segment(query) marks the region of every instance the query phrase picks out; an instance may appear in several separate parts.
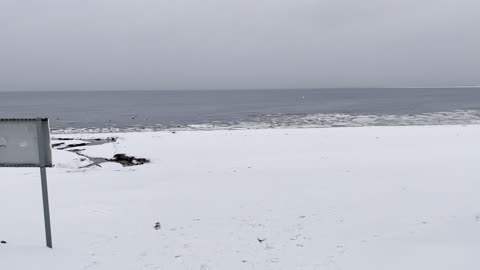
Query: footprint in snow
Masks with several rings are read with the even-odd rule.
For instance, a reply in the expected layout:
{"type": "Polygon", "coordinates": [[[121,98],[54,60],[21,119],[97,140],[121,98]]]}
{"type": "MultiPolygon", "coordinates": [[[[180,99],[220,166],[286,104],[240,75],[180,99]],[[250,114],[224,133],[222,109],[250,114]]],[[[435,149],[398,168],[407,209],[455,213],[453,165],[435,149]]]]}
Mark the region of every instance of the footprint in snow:
{"type": "Polygon", "coordinates": [[[279,258],[272,258],[271,261],[273,263],[279,263],[279,258]]]}
{"type": "Polygon", "coordinates": [[[262,243],[268,239],[264,238],[257,238],[257,241],[260,243],[262,243]]]}

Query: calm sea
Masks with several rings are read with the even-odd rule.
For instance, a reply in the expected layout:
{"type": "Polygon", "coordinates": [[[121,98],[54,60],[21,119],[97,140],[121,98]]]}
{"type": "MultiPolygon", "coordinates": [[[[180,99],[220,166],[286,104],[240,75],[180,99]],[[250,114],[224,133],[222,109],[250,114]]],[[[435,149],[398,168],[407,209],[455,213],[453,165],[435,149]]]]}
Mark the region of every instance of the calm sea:
{"type": "Polygon", "coordinates": [[[0,92],[0,118],[17,118],[50,117],[52,128],[58,132],[67,131],[90,132],[129,130],[248,128],[355,126],[378,125],[418,125],[441,124],[465,124],[480,123],[480,88],[454,88],[450,89],[329,89],[307,90],[183,91],[67,92],[0,92]]]}

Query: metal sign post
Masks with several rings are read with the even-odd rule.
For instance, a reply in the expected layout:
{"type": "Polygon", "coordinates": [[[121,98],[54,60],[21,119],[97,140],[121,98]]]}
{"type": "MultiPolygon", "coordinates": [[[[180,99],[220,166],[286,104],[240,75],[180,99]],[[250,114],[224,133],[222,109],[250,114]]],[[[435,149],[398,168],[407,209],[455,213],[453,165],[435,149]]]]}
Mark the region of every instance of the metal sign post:
{"type": "Polygon", "coordinates": [[[46,243],[47,247],[52,248],[52,241],[49,206],[48,195],[46,167],[52,167],[52,159],[50,141],[50,132],[48,119],[44,118],[39,118],[35,119],[0,119],[0,167],[39,167],[40,169],[44,216],[46,239],[46,243]]]}
{"type": "Polygon", "coordinates": [[[45,140],[44,136],[45,124],[48,130],[48,120],[44,119],[37,119],[37,136],[38,146],[39,162],[41,178],[43,205],[44,216],[46,239],[46,243],[47,247],[52,248],[51,226],[50,221],[50,216],[48,195],[46,167],[47,163],[46,158],[46,148],[44,144],[45,140]]]}

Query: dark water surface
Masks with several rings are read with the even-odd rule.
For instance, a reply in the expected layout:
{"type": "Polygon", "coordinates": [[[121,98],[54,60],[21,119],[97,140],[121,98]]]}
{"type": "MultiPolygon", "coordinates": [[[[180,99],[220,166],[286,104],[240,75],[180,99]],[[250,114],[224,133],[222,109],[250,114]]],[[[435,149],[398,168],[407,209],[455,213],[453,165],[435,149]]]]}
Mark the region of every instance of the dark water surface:
{"type": "Polygon", "coordinates": [[[13,118],[50,117],[53,129],[90,129],[95,132],[104,129],[122,130],[147,128],[156,129],[179,128],[216,128],[283,127],[295,126],[302,127],[414,124],[475,123],[480,120],[480,88],[452,88],[450,89],[330,89],[308,90],[182,91],[68,92],[0,92],[0,118],[13,118]]]}

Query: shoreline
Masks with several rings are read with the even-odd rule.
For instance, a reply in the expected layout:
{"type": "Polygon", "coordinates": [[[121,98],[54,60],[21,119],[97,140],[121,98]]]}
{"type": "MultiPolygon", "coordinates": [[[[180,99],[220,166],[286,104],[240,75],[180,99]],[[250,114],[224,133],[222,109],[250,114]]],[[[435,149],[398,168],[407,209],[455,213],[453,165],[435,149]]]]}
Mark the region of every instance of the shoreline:
{"type": "Polygon", "coordinates": [[[163,126],[159,125],[153,126],[125,127],[126,128],[112,127],[71,128],[55,129],[51,130],[54,135],[61,134],[104,133],[119,133],[142,132],[166,131],[169,132],[192,131],[227,130],[247,130],[270,129],[288,129],[331,128],[354,127],[373,127],[392,126],[396,127],[407,126],[428,126],[461,125],[480,125],[480,111],[473,110],[469,111],[443,112],[407,115],[373,115],[357,114],[314,114],[301,116],[295,115],[283,115],[278,119],[268,115],[268,121],[228,123],[213,122],[206,124],[196,124],[169,126],[163,126]]]}

